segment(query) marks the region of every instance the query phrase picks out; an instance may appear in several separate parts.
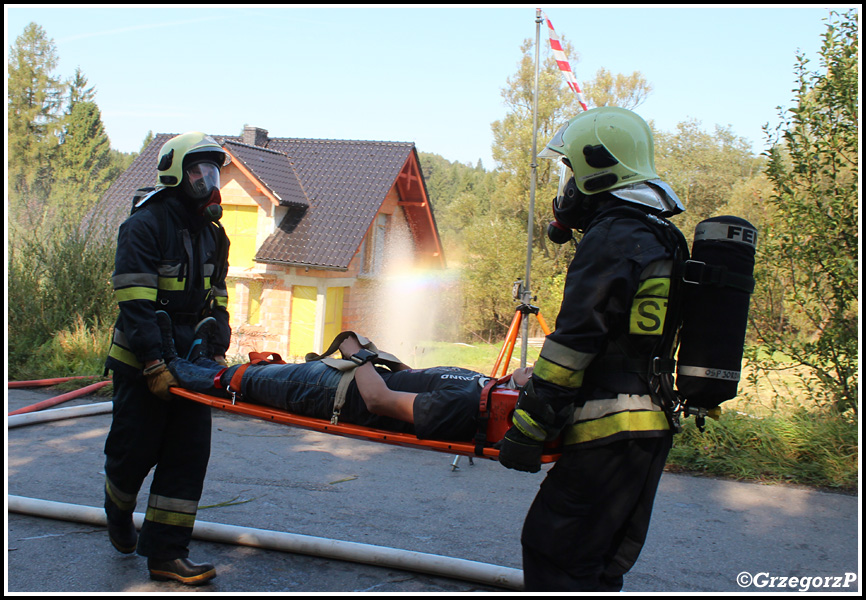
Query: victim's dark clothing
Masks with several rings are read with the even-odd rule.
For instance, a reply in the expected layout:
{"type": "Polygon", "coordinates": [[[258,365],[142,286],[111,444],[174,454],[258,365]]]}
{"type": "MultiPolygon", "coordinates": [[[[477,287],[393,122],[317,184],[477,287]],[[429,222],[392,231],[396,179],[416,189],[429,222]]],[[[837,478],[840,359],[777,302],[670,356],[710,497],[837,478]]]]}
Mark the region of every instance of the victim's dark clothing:
{"type": "MultiPolygon", "coordinates": [[[[436,367],[425,369],[411,369],[393,372],[377,367],[377,371],[391,390],[417,394],[414,403],[414,424],[374,414],[368,410],[354,381],[349,385],[339,418],[342,422],[391,431],[412,433],[420,439],[470,440],[476,432],[480,395],[489,378],[479,373],[456,367],[436,367]]],[[[341,372],[319,361],[297,364],[251,364],[242,375],[241,394],[245,401],[269,406],[300,415],[329,420],[332,416],[337,388],[342,376],[341,372]]],[[[204,393],[215,394],[213,380],[221,368],[215,363],[201,359],[194,364],[184,360],[174,360],[169,367],[182,387],[204,393]]],[[[228,368],[221,377],[224,389],[239,366],[228,368]]]]}
{"type": "Polygon", "coordinates": [[[141,485],[151,469],[155,468],[143,527],[138,542],[138,553],[156,559],[186,558],[210,453],[211,408],[178,397],[166,402],[150,393],[141,370],[145,363],[162,358],[162,337],[154,314],[164,309],[172,319],[177,350],[182,356],[189,351],[196,323],[209,314],[217,320],[211,341],[211,354],[224,355],[229,343],[230,331],[225,282],[228,242],[223,231],[190,210],[192,204],[168,190],[157,194],[120,226],[112,281],[120,310],[105,367],[113,371],[114,388],[112,425],[105,444],[106,510],[109,518],[132,514],[141,485]]]}

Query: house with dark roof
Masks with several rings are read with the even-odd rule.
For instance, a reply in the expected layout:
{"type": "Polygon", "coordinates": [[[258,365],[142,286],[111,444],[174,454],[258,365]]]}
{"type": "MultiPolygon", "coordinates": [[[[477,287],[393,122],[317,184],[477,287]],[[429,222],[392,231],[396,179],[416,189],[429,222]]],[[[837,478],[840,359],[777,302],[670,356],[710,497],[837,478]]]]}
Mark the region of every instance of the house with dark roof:
{"type": "MultiPolygon", "coordinates": [[[[250,351],[273,351],[285,357],[301,357],[311,351],[321,352],[341,330],[352,329],[373,339],[386,324],[380,322],[381,282],[390,266],[408,270],[441,270],[446,268],[442,247],[414,143],[395,142],[270,138],[266,130],[246,126],[241,136],[213,136],[233,159],[221,172],[222,222],[230,238],[228,291],[233,338],[230,354],[243,356],[250,351]]],[[[158,150],[175,134],[158,134],[104,195],[99,208],[103,219],[114,229],[127,217],[136,188],[155,185],[158,150]]]]}

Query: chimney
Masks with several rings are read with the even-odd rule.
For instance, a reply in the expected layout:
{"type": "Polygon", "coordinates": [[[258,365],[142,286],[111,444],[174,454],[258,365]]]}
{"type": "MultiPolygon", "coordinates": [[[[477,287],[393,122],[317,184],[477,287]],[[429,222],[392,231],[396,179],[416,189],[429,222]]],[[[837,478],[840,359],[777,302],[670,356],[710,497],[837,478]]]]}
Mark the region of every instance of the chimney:
{"type": "Polygon", "coordinates": [[[243,131],[243,143],[249,145],[263,147],[267,147],[268,143],[268,131],[257,127],[245,125],[243,131]]]}

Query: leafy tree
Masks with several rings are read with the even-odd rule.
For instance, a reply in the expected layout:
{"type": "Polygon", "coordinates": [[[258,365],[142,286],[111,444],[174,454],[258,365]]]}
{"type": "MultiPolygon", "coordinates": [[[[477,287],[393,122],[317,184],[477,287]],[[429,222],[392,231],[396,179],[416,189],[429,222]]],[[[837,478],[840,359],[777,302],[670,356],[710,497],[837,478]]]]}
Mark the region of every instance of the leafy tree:
{"type": "Polygon", "coordinates": [[[652,92],[652,85],[647,82],[640,72],[636,71],[630,75],[614,74],[601,67],[596,73],[594,80],[584,83],[582,89],[590,107],[613,106],[633,110],[645,101],[646,97],[652,92]]]}
{"type": "MultiPolygon", "coordinates": [[[[502,172],[500,188],[490,209],[496,218],[514,223],[514,231],[524,231],[511,237],[511,242],[523,251],[514,255],[521,257],[512,270],[522,274],[525,267],[528,213],[530,196],[531,164],[537,163],[536,203],[533,218],[533,256],[530,285],[532,293],[538,297],[537,303],[550,322],[558,312],[563,288],[562,276],[573,254],[572,245],[555,245],[547,239],[546,230],[551,217],[551,200],[555,194],[559,176],[559,163],[532,158],[533,106],[535,83],[534,41],[526,39],[521,46],[522,55],[516,74],[509,79],[502,93],[508,112],[504,118],[491,124],[494,135],[493,156],[502,172]]],[[[546,53],[539,67],[537,126],[537,153],[565,122],[582,111],[575,95],[565,84],[562,74],[553,57],[546,53]]],[[[594,81],[584,84],[584,92],[591,103],[621,106],[633,106],[645,97],[652,88],[638,72],[627,77],[611,74],[602,68],[594,81]],[[590,90],[599,89],[595,96],[590,90]]],[[[473,269],[482,270],[485,258],[481,256],[469,265],[469,278],[474,277],[473,269]]],[[[577,56],[569,42],[561,40],[566,53],[574,61],[577,56]]],[[[496,294],[491,286],[490,295],[496,294]]]]}
{"type": "Polygon", "coordinates": [[[766,174],[774,189],[768,200],[774,209],[771,227],[765,228],[759,252],[760,273],[757,310],[753,311],[755,327],[770,349],[783,352],[796,364],[807,368],[812,375],[811,392],[818,400],[823,394],[839,412],[857,411],[858,385],[858,253],[859,75],[858,12],[853,10],[843,15],[831,12],[820,53],[820,70],[809,70],[808,60],[800,53],[796,59],[795,107],[780,113],[781,122],[775,132],[765,127],[770,144],[766,174]]]}
{"type": "Polygon", "coordinates": [[[747,181],[758,173],[759,165],[746,140],[738,137],[728,128],[716,127],[714,135],[703,131],[698,121],[690,120],[677,124],[677,130],[673,133],[654,131],[656,169],[662,179],[670,184],[686,207],[686,212],[675,220],[684,233],[689,236],[697,223],[718,213],[729,199],[735,185],[747,181]]]}
{"type": "Polygon", "coordinates": [[[430,198],[435,211],[437,225],[445,246],[449,263],[460,262],[463,252],[465,231],[477,214],[486,213],[489,209],[491,196],[495,193],[497,175],[484,170],[480,163],[474,167],[457,162],[452,162],[436,154],[419,153],[422,169],[430,198]]]}

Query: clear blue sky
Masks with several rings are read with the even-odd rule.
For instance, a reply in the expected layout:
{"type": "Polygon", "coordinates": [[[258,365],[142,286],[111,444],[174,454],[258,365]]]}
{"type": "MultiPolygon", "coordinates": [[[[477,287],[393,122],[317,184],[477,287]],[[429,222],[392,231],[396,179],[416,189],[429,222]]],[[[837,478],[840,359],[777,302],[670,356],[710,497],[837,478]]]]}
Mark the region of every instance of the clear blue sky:
{"type": "MultiPolygon", "coordinates": [[[[261,6],[251,4],[230,6],[87,6],[5,5],[6,52],[31,21],[38,23],[55,42],[60,61],[56,74],[68,79],[79,66],[93,87],[112,146],[124,152],[137,151],[148,132],[206,131],[213,134],[238,135],[246,123],[267,129],[272,137],[414,141],[420,151],[493,168],[491,123],[507,114],[500,92],[517,68],[522,40],[535,37],[535,5],[498,7],[480,5],[419,7],[261,6]]],[[[577,80],[589,81],[601,66],[615,73],[642,72],[655,91],[637,111],[664,131],[673,131],[680,120],[697,119],[708,132],[718,123],[750,141],[756,154],[764,149],[762,125],[778,123],[776,106],[791,106],[796,51],[804,51],[815,67],[829,9],[821,6],[643,7],[540,5],[560,35],[572,43],[579,55],[570,57],[577,80]]],[[[542,26],[542,49],[547,47],[547,34],[542,26]]]]}

